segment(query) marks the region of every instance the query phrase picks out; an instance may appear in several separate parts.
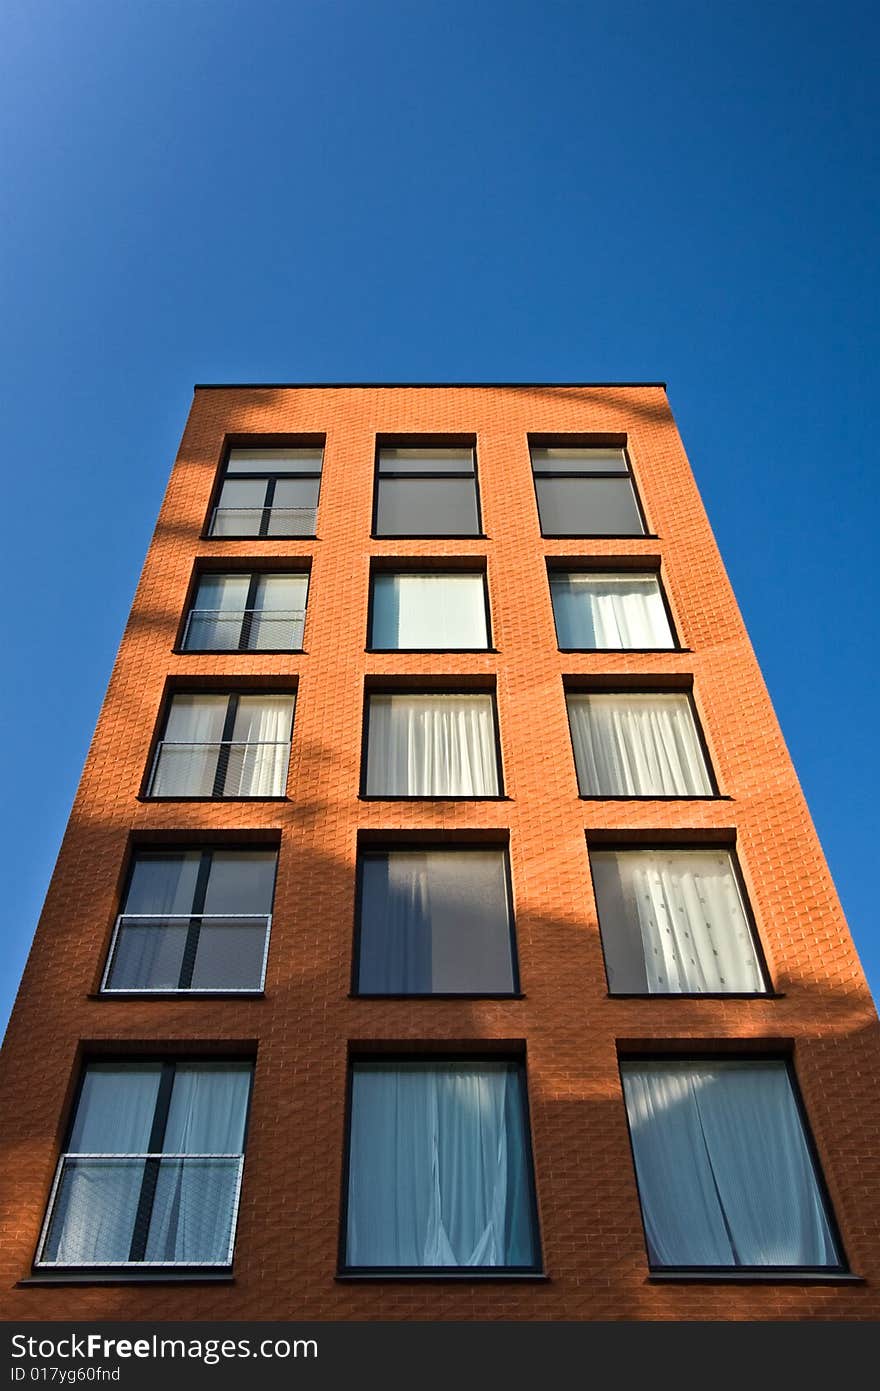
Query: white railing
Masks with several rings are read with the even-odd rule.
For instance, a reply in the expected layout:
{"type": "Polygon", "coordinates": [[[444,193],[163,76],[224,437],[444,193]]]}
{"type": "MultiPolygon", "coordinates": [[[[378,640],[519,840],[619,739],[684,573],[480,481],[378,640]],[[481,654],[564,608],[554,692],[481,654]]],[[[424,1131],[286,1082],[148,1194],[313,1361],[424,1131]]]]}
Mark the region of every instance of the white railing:
{"type": "Polygon", "coordinates": [[[148,795],[152,797],[275,797],[284,795],[288,770],[290,741],[219,741],[207,742],[162,740],[157,747],[150,776],[148,795]]]}
{"type": "Polygon", "coordinates": [[[260,536],[261,532],[267,537],[309,537],[314,535],[317,507],[287,507],[274,505],[269,507],[216,507],[212,515],[209,533],[212,537],[245,537],[260,536]]]}
{"type": "Polygon", "coordinates": [[[191,610],[187,618],[182,644],[183,650],[210,651],[222,651],[297,650],[301,647],[304,627],[305,610],[271,610],[263,609],[221,610],[200,608],[191,610]],[[242,635],[246,638],[242,647],[242,635]]]}
{"type": "Polygon", "coordinates": [[[117,918],[100,993],[148,994],[253,993],[263,991],[271,927],[271,914],[122,914],[117,918]],[[233,929],[249,936],[261,925],[263,941],[260,951],[228,952],[221,954],[219,964],[226,967],[232,979],[223,980],[211,946],[221,934],[233,929]],[[199,933],[191,970],[191,983],[185,986],[179,984],[190,933],[194,927],[199,933]],[[133,945],[130,953],[126,944],[137,935],[148,940],[152,934],[156,942],[139,949],[133,945]],[[155,979],[143,984],[143,977],[152,973],[155,979]],[[248,982],[240,979],[249,971],[253,976],[248,982]],[[208,979],[214,966],[216,978],[208,979]],[[239,980],[233,979],[238,970],[239,980]]]}

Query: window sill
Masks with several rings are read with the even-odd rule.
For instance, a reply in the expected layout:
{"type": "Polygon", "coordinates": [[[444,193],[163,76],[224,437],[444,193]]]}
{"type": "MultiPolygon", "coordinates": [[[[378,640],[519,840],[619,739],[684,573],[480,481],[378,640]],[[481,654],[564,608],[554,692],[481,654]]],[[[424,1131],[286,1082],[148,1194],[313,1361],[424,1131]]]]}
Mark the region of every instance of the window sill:
{"type": "Polygon", "coordinates": [[[508,802],[513,799],[504,794],[477,796],[455,795],[441,795],[419,794],[415,795],[399,794],[369,794],[361,793],[357,800],[365,802],[420,802],[443,803],[459,802],[464,803],[485,802],[489,803],[508,802]]]}
{"type": "Polygon", "coordinates": [[[631,654],[640,655],[655,654],[668,656],[683,655],[693,655],[693,649],[684,647],[642,648],[582,648],[558,647],[559,652],[566,654],[601,655],[612,655],[616,654],[625,655],[631,654]]]}
{"type": "Polygon", "coordinates": [[[422,1001],[435,1000],[445,1001],[510,1000],[521,1000],[527,998],[523,992],[405,992],[360,992],[350,991],[347,997],[352,1000],[388,1000],[395,1001],[418,1000],[422,1001]]]}
{"type": "Polygon", "coordinates": [[[266,648],[252,649],[202,649],[190,648],[184,649],[176,646],[171,649],[172,656],[185,656],[208,655],[230,657],[250,657],[274,655],[306,655],[306,650],[302,648],[296,648],[270,649],[266,648]]]}
{"type": "Polygon", "coordinates": [[[215,536],[202,532],[198,539],[204,542],[249,541],[257,542],[297,540],[302,541],[313,541],[318,539],[317,534],[292,534],[274,533],[270,535],[262,536],[251,533],[238,535],[227,534],[222,536],[215,536]]]}
{"type": "Polygon", "coordinates": [[[652,1271],[648,1277],[648,1283],[658,1283],[781,1284],[863,1285],[867,1283],[864,1277],[844,1271],[809,1271],[770,1269],[766,1271],[761,1270],[701,1271],[652,1271]]]}
{"type": "Polygon", "coordinates": [[[679,1000],[698,1001],[702,1000],[723,1001],[728,1000],[761,1001],[782,999],[786,998],[785,993],[769,990],[761,992],[618,992],[607,991],[606,999],[619,1000],[660,1001],[679,1000]]]}
{"type": "Polygon", "coordinates": [[[371,539],[376,541],[393,542],[412,540],[418,541],[425,540],[468,540],[483,541],[491,539],[484,533],[422,533],[418,534],[408,533],[395,533],[383,534],[372,532],[371,539]]]}
{"type": "Polygon", "coordinates": [[[506,1271],[502,1269],[482,1269],[464,1268],[460,1269],[431,1268],[422,1270],[386,1270],[348,1271],[337,1273],[334,1278],[337,1283],[388,1282],[412,1281],[417,1282],[505,1282],[548,1283],[550,1277],[540,1271],[506,1271]]]}
{"type": "Polygon", "coordinates": [[[555,540],[601,540],[616,541],[649,540],[653,541],[661,539],[658,534],[645,532],[635,533],[547,533],[541,532],[542,539],[555,540]]]}
{"type": "Polygon", "coordinates": [[[36,1271],[30,1276],[15,1283],[17,1288],[68,1285],[86,1285],[180,1283],[234,1283],[235,1277],[231,1269],[214,1270],[182,1269],[121,1270],[117,1269],[74,1269],[66,1271],[36,1271]]]}
{"type": "Polygon", "coordinates": [[[732,796],[725,794],[609,794],[602,795],[593,794],[579,794],[579,800],[587,802],[607,802],[614,801],[637,802],[729,802],[735,800],[732,796]]]}
{"type": "Polygon", "coordinates": [[[86,998],[92,1001],[150,1001],[167,1002],[173,1000],[213,1000],[218,999],[237,1000],[260,999],[265,998],[265,989],[235,990],[146,991],[128,990],[90,992],[86,998]]]}
{"type": "Polygon", "coordinates": [[[460,648],[380,648],[368,647],[363,650],[368,655],[440,655],[445,656],[486,654],[491,655],[497,655],[500,650],[494,647],[460,648]]]}
{"type": "Polygon", "coordinates": [[[198,796],[152,796],[138,795],[136,799],[139,803],[152,804],[177,803],[200,803],[220,805],[245,802],[250,803],[283,803],[291,800],[287,795],[270,796],[248,796],[226,797],[198,796]]]}

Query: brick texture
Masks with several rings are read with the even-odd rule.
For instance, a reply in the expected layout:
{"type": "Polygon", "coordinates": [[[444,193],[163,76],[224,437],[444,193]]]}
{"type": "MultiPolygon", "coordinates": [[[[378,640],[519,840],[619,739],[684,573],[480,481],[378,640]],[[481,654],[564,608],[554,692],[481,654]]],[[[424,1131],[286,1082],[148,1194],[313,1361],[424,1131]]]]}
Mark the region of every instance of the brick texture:
{"type": "Polygon", "coordinates": [[[11,1022],[0,1068],[0,1314],[9,1319],[317,1318],[328,1319],[859,1319],[880,1317],[880,1106],[877,1019],[817,837],[726,576],[662,388],[423,388],[234,388],[197,391],[99,720],[11,1022]],[[337,1281],[336,1276],[348,1049],[368,1041],[525,1046],[546,1281],[337,1281]],[[864,1284],[663,1284],[650,1282],[616,1059],[628,1048],[732,1049],[790,1049],[849,1263],[864,1284]],[[26,1285],[83,1055],[97,1050],[191,1052],[226,1048],[255,1052],[256,1070],[232,1283],[26,1285]],[[357,832],[488,830],[509,833],[523,1000],[383,1000],[349,999],[357,832]],[[612,999],[607,994],[585,831],[732,833],[777,997],[737,1000],[612,999]],[[240,1000],[101,1000],[96,995],[132,842],[198,832],[205,838],[273,833],[281,846],[266,997],[240,1000]],[[405,675],[450,678],[473,674],[496,682],[506,800],[494,802],[366,802],[358,797],[365,678],[405,675]],[[254,682],[269,677],[297,683],[298,693],[287,802],[198,804],[137,800],[167,683],[254,682]],[[579,801],[563,692],[563,677],[669,677],[689,677],[723,800],[671,802],[579,801]],[[486,557],[495,653],[382,656],[365,652],[370,560],[380,557],[486,557]],[[304,653],[292,655],[174,655],[173,648],[197,559],[307,560],[312,565],[304,653]],[[658,654],[562,654],[557,649],[546,570],[550,556],[656,557],[684,651],[658,654]],[[485,539],[419,541],[370,539],[375,434],[475,433],[485,539]],[[227,435],[326,434],[317,541],[200,540],[227,435]],[[527,445],[529,432],[625,433],[652,538],[589,541],[541,539],[527,445]]]}

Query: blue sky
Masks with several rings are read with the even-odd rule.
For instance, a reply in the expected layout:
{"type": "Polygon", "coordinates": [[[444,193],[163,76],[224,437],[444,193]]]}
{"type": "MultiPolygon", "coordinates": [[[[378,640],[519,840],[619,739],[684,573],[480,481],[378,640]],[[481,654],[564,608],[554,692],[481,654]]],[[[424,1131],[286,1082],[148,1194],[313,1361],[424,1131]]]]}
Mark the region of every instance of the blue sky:
{"type": "Polygon", "coordinates": [[[875,71],[880,15],[869,3],[535,0],[114,0],[5,0],[0,17],[0,365],[7,507],[3,551],[13,586],[5,610],[3,855],[6,863],[0,955],[0,1025],[11,1004],[196,381],[663,379],[876,997],[880,992],[880,952],[874,900],[876,741],[877,472],[873,443],[878,380],[878,103],[875,71]]]}

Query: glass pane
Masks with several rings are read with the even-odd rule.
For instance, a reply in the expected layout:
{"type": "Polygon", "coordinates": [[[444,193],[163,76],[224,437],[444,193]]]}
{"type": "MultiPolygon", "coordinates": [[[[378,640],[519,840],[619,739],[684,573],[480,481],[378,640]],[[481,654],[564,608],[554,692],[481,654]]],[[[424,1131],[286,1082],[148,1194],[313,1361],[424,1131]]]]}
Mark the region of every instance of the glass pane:
{"type": "Polygon", "coordinates": [[[204,910],[208,914],[248,913],[265,914],[271,913],[277,860],[275,852],[218,851],[213,852],[204,910]]]}
{"type": "Polygon", "coordinates": [[[670,649],[674,644],[657,578],[652,575],[595,575],[583,573],[556,573],[551,576],[550,584],[559,645],[563,649],[670,649]]]}
{"type": "Polygon", "coordinates": [[[475,482],[471,479],[396,479],[386,478],[379,481],[377,521],[377,533],[381,535],[424,535],[429,536],[452,535],[479,535],[475,482]]]}
{"type": "Polygon", "coordinates": [[[259,534],[267,484],[261,480],[226,480],[223,485],[218,505],[212,521],[211,534],[215,536],[251,536],[259,534]]]}
{"type": "Polygon", "coordinates": [[[573,536],[610,535],[614,536],[643,535],[644,530],[630,479],[626,478],[565,479],[540,477],[535,479],[542,532],[546,535],[573,536]]]}
{"type": "Polygon", "coordinates": [[[488,695],[375,695],[370,697],[368,729],[367,794],[384,796],[447,796],[480,797],[498,795],[499,784],[492,697],[488,695]]]}
{"type": "Polygon", "coordinates": [[[284,796],[286,785],[294,704],[294,697],[286,695],[272,696],[240,696],[233,731],[233,742],[228,748],[224,795],[257,797],[284,796]]]}
{"type": "Polygon", "coordinates": [[[189,919],[165,919],[156,916],[147,922],[123,918],[120,925],[105,988],[118,991],[133,990],[176,991],[180,985],[181,973],[189,930],[189,919]]]}
{"type": "Polygon", "coordinates": [[[164,737],[159,749],[150,790],[151,796],[172,797],[195,796],[207,797],[212,795],[229,697],[221,695],[175,695],[170,706],[164,737]]]}
{"type": "Polygon", "coordinates": [[[276,449],[230,449],[227,472],[232,473],[251,473],[260,474],[321,472],[322,462],[322,450],[313,448],[298,449],[285,447],[276,449]]]}
{"type": "Polygon", "coordinates": [[[163,1159],[158,1167],[158,1175],[145,1256],[147,1262],[173,1263],[192,1265],[226,1265],[230,1263],[233,1227],[235,1219],[241,1161],[237,1159],[188,1159],[163,1159]]]}
{"type": "Polygon", "coordinates": [[[429,649],[448,650],[485,648],[487,643],[485,592],[483,575],[417,574],[376,575],[374,579],[371,646],[380,649],[429,649]]]}
{"type": "Polygon", "coordinates": [[[531,452],[534,473],[547,472],[628,472],[627,462],[623,449],[610,447],[583,448],[579,447],[562,447],[538,448],[532,447],[531,452]]]}
{"type": "Polygon", "coordinates": [[[362,861],[359,976],[358,989],[364,993],[410,994],[451,993],[500,993],[514,990],[505,856],[502,851],[398,851],[365,857],[362,861]]]}
{"type": "Polygon", "coordinates": [[[124,1158],[81,1159],[74,1157],[65,1159],[40,1262],[71,1266],[88,1266],[125,1263],[129,1261],[133,1234],[143,1183],[145,1164],[144,1159],[124,1158]]]}
{"type": "Polygon", "coordinates": [[[402,1063],[393,1061],[355,1064],[353,1071],[346,1263],[354,1268],[536,1267],[539,1257],[532,1219],[533,1206],[521,1071],[516,1065],[502,1062],[402,1063]]]}
{"type": "Polygon", "coordinates": [[[76,1114],[67,1151],[99,1154],[116,1153],[142,1153],[148,1150],[162,1066],[157,1063],[96,1063],[88,1066],[84,1073],[76,1114]]]}
{"type": "Polygon", "coordinates": [[[276,482],[268,530],[268,534],[274,536],[309,536],[314,534],[320,479],[282,479],[276,482]]]}
{"type": "Polygon", "coordinates": [[[265,917],[256,921],[246,919],[214,919],[204,918],[201,925],[190,987],[195,990],[257,990],[261,989],[268,921],[265,917]]]}
{"type": "Polygon", "coordinates": [[[209,1063],[177,1064],[163,1148],[166,1153],[220,1154],[231,1155],[242,1153],[252,1070],[248,1063],[209,1063]]]}
{"type": "Polygon", "coordinates": [[[593,796],[712,796],[713,790],[687,696],[678,694],[620,694],[569,694],[567,703],[581,795],[593,796]]]}
{"type": "Polygon", "coordinates": [[[381,448],[379,459],[379,473],[403,472],[408,473],[454,473],[473,472],[474,460],[472,447],[454,448],[445,447],[432,449],[426,448],[381,448]]]}
{"type": "Polygon", "coordinates": [[[137,855],[133,865],[130,883],[123,912],[130,914],[186,914],[192,910],[197,877],[201,856],[200,851],[137,855]]]}
{"type": "Polygon", "coordinates": [[[591,851],[591,862],[609,986],[611,993],[757,993],[765,991],[763,975],[729,852],[725,850],[655,850],[637,851],[591,851]]]}
{"type": "Polygon", "coordinates": [[[260,578],[255,602],[256,612],[251,615],[248,644],[249,650],[298,650],[302,647],[308,580],[308,575],[267,575],[260,578]]]}
{"type": "Polygon", "coordinates": [[[650,1262],[654,1267],[718,1267],[823,1268],[839,1266],[840,1261],[785,1063],[777,1061],[702,1061],[624,1062],[621,1069],[650,1262]]]}
{"type": "Polygon", "coordinates": [[[251,577],[246,574],[211,574],[202,577],[185,632],[184,646],[186,650],[234,650],[238,648],[251,577]]]}

